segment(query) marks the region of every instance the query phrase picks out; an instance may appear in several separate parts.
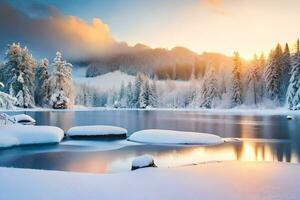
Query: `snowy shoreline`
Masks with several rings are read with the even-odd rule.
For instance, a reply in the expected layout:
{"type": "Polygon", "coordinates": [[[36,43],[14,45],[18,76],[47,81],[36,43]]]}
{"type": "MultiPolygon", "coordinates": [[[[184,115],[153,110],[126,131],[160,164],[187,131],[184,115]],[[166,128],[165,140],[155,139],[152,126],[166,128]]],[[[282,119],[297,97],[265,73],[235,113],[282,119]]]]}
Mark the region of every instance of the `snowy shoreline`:
{"type": "Polygon", "coordinates": [[[173,168],[150,168],[137,170],[132,172],[128,172],[113,174],[92,174],[71,172],[51,171],[26,169],[6,168],[0,167],[0,199],[29,199],[33,200],[40,199],[54,199],[58,200],[75,199],[157,199],[199,199],[200,197],[207,200],[227,199],[236,200],[265,199],[263,200],[284,199],[295,200],[299,198],[300,192],[296,183],[300,181],[300,165],[283,163],[251,162],[245,162],[229,161],[227,162],[218,162],[173,168]],[[28,184],[29,181],[34,184],[28,184]]]}
{"type": "Polygon", "coordinates": [[[100,107],[93,107],[75,106],[74,108],[70,109],[60,109],[42,108],[36,107],[38,108],[31,108],[25,109],[21,108],[11,109],[0,109],[0,112],[55,112],[78,111],[163,111],[194,112],[198,112],[202,114],[206,114],[208,115],[212,114],[235,115],[263,115],[261,116],[268,115],[300,115],[300,110],[298,111],[294,111],[284,108],[276,108],[272,109],[262,108],[241,108],[223,109],[219,109],[187,108],[149,108],[145,109],[135,108],[122,108],[100,107]]]}

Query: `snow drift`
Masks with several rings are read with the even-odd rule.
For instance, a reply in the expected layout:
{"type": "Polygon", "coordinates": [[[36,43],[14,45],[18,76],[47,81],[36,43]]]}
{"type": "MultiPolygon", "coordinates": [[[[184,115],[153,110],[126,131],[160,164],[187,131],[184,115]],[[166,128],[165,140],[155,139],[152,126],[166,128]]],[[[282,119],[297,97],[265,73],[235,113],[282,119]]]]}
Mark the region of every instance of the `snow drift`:
{"type": "Polygon", "coordinates": [[[216,135],[205,133],[190,132],[182,131],[167,130],[153,129],[147,129],[149,130],[144,130],[133,133],[128,139],[131,141],[144,143],[159,144],[175,144],[196,145],[206,145],[219,144],[224,142],[224,140],[220,137],[216,135]]]}
{"type": "Polygon", "coordinates": [[[49,126],[33,126],[13,125],[4,125],[0,127],[0,148],[7,147],[15,146],[18,145],[35,144],[54,143],[58,143],[63,139],[64,135],[64,134],[63,130],[57,127],[49,126]]]}

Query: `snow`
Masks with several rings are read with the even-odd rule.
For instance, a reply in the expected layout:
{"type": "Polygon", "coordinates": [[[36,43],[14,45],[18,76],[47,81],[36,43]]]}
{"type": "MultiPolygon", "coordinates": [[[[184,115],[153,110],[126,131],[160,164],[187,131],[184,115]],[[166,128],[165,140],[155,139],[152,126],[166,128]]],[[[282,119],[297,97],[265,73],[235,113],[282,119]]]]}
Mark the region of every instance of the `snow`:
{"type": "Polygon", "coordinates": [[[290,115],[288,115],[285,117],[289,120],[295,119],[294,118],[294,117],[290,115]]]}
{"type": "Polygon", "coordinates": [[[5,148],[13,146],[15,146],[19,145],[19,142],[17,138],[13,136],[7,135],[0,135],[0,148],[5,148]]]}
{"type": "MultiPolygon", "coordinates": [[[[113,71],[115,72],[110,72],[99,76],[93,77],[82,77],[80,73],[76,74],[78,76],[73,76],[73,80],[76,85],[87,85],[93,87],[99,88],[99,86],[101,86],[101,90],[104,91],[108,91],[114,89],[120,89],[120,88],[123,82],[126,86],[129,82],[134,82],[135,78],[135,76],[129,75],[120,71],[113,71]]],[[[84,69],[78,69],[82,71],[84,69]]]]}
{"type": "Polygon", "coordinates": [[[168,199],[179,200],[184,199],[227,200],[251,200],[255,199],[274,200],[299,200],[300,192],[298,184],[300,180],[300,165],[281,163],[228,162],[217,162],[176,168],[149,168],[116,174],[91,174],[67,172],[49,171],[25,169],[4,168],[0,168],[0,199],[12,199],[49,200],[53,199],[57,200],[86,199],[92,200],[101,199],[105,200],[116,199],[150,199],[161,200],[168,199]]]}
{"type": "Polygon", "coordinates": [[[58,143],[63,139],[64,135],[64,134],[63,130],[57,127],[49,126],[37,126],[11,125],[4,125],[0,127],[0,148],[3,147],[9,147],[19,145],[33,144],[54,143],[58,143]]]}
{"type": "Polygon", "coordinates": [[[132,162],[132,168],[136,169],[141,168],[150,167],[148,166],[153,166],[154,164],[154,159],[152,155],[151,155],[145,154],[147,155],[143,155],[135,158],[132,162]]]}
{"type": "Polygon", "coordinates": [[[66,133],[69,136],[97,136],[114,135],[125,135],[127,134],[127,130],[123,128],[115,126],[99,125],[95,125],[93,126],[79,126],[70,128],[66,133]]]}
{"type": "Polygon", "coordinates": [[[190,132],[182,131],[167,130],[155,129],[147,129],[149,130],[144,130],[138,131],[132,134],[128,139],[131,141],[144,143],[157,144],[178,144],[195,145],[199,144],[202,145],[206,145],[219,144],[224,142],[224,140],[220,137],[216,135],[205,133],[190,132]]]}
{"type": "Polygon", "coordinates": [[[15,115],[11,116],[11,118],[14,122],[19,123],[26,123],[35,124],[36,122],[31,116],[24,114],[17,114],[19,115],[15,115]]]}

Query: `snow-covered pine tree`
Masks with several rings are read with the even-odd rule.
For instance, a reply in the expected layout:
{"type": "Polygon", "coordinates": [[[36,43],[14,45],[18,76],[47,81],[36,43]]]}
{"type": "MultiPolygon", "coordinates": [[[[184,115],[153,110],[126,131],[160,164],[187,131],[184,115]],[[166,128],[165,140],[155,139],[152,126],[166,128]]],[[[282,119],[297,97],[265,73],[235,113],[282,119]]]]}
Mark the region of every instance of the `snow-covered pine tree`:
{"type": "Polygon", "coordinates": [[[132,105],[137,108],[139,108],[140,106],[139,102],[140,103],[139,99],[141,91],[141,90],[144,80],[145,79],[143,74],[142,73],[138,73],[135,79],[135,81],[133,87],[133,98],[132,105]]]}
{"type": "Polygon", "coordinates": [[[232,103],[232,107],[240,105],[243,103],[242,96],[242,91],[241,74],[242,62],[238,52],[235,52],[234,54],[233,61],[232,80],[231,97],[232,103]]]}
{"type": "Polygon", "coordinates": [[[266,86],[266,91],[270,99],[274,101],[275,105],[279,106],[281,103],[282,96],[281,92],[282,76],[282,49],[280,45],[281,44],[278,44],[275,50],[270,53],[266,67],[264,74],[264,78],[266,86]]]}
{"type": "Polygon", "coordinates": [[[120,107],[125,107],[127,106],[127,102],[126,98],[127,98],[126,94],[126,90],[124,82],[122,82],[119,92],[119,100],[118,100],[120,104],[120,107]]]}
{"type": "Polygon", "coordinates": [[[36,79],[35,84],[36,88],[35,93],[35,101],[38,106],[44,106],[48,105],[50,97],[50,75],[48,69],[49,62],[48,59],[44,58],[39,64],[36,69],[36,79]]]}
{"type": "Polygon", "coordinates": [[[260,95],[260,87],[261,89],[260,82],[260,66],[259,61],[256,55],[256,53],[250,65],[250,70],[249,68],[247,79],[247,89],[253,98],[253,104],[255,105],[258,103],[260,95]]]}
{"type": "Polygon", "coordinates": [[[16,106],[21,107],[27,108],[34,107],[35,104],[34,99],[34,89],[35,67],[35,62],[27,48],[23,48],[18,44],[12,43],[14,44],[9,45],[8,49],[6,52],[6,58],[7,62],[5,64],[6,71],[8,76],[7,84],[8,86],[7,91],[9,91],[10,95],[17,98],[16,106]]]}
{"type": "Polygon", "coordinates": [[[133,98],[133,93],[132,82],[129,82],[126,88],[126,103],[127,107],[132,108],[134,107],[133,98]]]}
{"type": "Polygon", "coordinates": [[[264,73],[266,64],[266,61],[264,53],[261,53],[259,60],[259,67],[260,83],[260,88],[258,96],[262,100],[265,94],[265,88],[264,79],[264,75],[263,77],[264,73]]]}
{"type": "Polygon", "coordinates": [[[149,100],[149,106],[154,108],[158,107],[158,96],[157,92],[156,79],[154,79],[150,85],[149,100]]]}
{"type": "Polygon", "coordinates": [[[288,108],[292,110],[299,110],[300,108],[300,54],[299,52],[295,54],[294,57],[292,64],[292,68],[291,77],[289,82],[289,86],[287,92],[287,100],[288,108]]]}
{"type": "MultiPolygon", "coordinates": [[[[4,92],[0,91],[0,108],[10,109],[14,108],[14,106],[16,102],[16,98],[15,98],[8,94],[4,92]]],[[[4,85],[1,81],[0,83],[0,89],[3,89],[4,87],[4,85]]]]}
{"type": "Polygon", "coordinates": [[[65,109],[70,108],[73,106],[74,102],[74,98],[73,83],[71,75],[71,69],[72,65],[64,60],[62,60],[62,54],[59,52],[57,52],[52,64],[54,70],[52,75],[50,79],[51,90],[50,106],[55,109],[65,109]]]}
{"type": "Polygon", "coordinates": [[[285,47],[282,57],[281,62],[282,60],[282,69],[281,92],[281,104],[283,105],[286,101],[286,97],[287,89],[289,85],[289,81],[291,77],[291,59],[290,52],[288,44],[286,44],[285,47]]]}
{"type": "Polygon", "coordinates": [[[149,96],[150,90],[149,81],[147,77],[146,79],[144,79],[141,89],[139,99],[139,108],[145,108],[149,106],[149,96]]]}
{"type": "Polygon", "coordinates": [[[192,71],[189,81],[189,85],[186,97],[184,103],[184,107],[191,106],[193,107],[195,105],[193,105],[196,100],[195,97],[196,99],[197,93],[197,82],[194,71],[194,67],[193,69],[193,73],[192,71]]]}
{"type": "Polygon", "coordinates": [[[200,107],[207,108],[211,108],[214,106],[213,103],[216,98],[219,98],[218,89],[218,82],[216,78],[216,75],[215,68],[213,65],[209,65],[204,76],[203,83],[201,90],[201,100],[200,107]]]}

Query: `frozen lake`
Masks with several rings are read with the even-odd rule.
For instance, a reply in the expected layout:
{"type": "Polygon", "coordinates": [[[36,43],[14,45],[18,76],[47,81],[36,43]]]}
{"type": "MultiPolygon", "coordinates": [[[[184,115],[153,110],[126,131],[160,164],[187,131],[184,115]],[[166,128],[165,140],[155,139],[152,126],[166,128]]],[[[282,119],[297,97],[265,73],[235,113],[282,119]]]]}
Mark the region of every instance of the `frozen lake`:
{"type": "Polygon", "coordinates": [[[166,167],[177,166],[201,162],[226,160],[288,162],[295,163],[299,163],[300,157],[300,136],[299,132],[300,120],[300,116],[295,116],[295,120],[287,120],[285,115],[241,115],[213,114],[196,111],[165,111],[108,110],[104,111],[70,111],[48,112],[25,112],[37,120],[37,125],[51,125],[60,127],[66,130],[72,126],[81,125],[93,125],[97,124],[121,126],[129,130],[129,134],[137,130],[153,128],[192,131],[211,133],[219,135],[226,138],[242,138],[242,142],[229,142],[224,144],[213,146],[189,146],[191,147],[177,146],[147,145],[128,145],[124,141],[118,140],[111,141],[107,140],[89,141],[65,141],[59,145],[26,146],[0,150],[0,166],[8,166],[26,168],[102,173],[109,173],[129,170],[132,159],[137,156],[143,154],[148,153],[153,155],[159,167],[166,167]],[[109,149],[104,151],[102,148],[109,149]]]}

